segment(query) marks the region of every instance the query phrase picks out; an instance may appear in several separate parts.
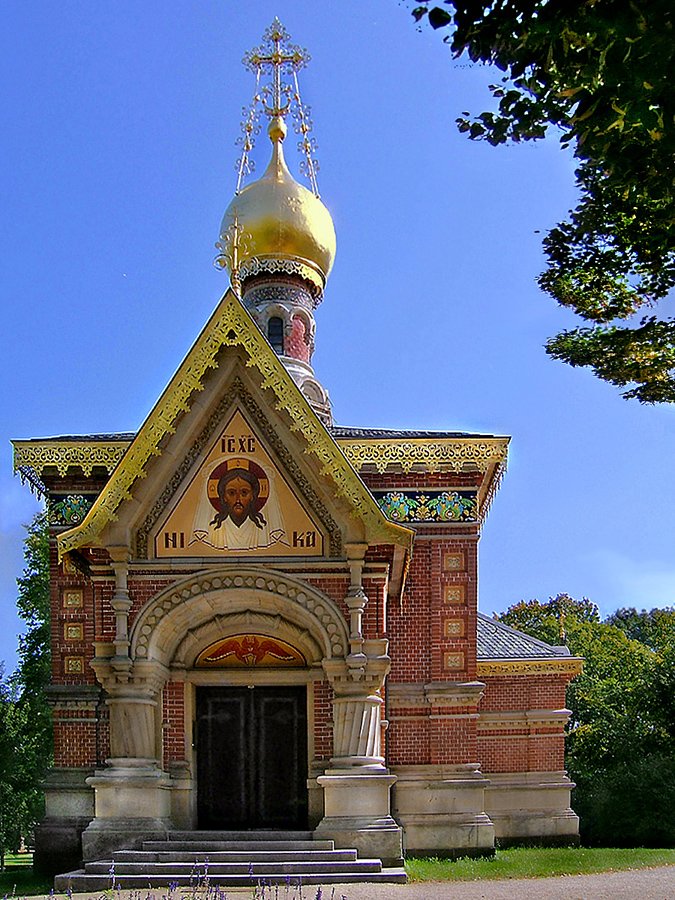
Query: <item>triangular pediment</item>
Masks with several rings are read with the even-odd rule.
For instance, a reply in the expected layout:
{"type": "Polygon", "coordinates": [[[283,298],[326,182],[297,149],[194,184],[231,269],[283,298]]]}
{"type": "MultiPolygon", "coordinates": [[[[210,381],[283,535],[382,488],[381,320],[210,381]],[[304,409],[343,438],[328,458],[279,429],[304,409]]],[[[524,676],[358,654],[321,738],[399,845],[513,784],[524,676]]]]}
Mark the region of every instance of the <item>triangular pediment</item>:
{"type": "Polygon", "coordinates": [[[135,438],[82,524],[59,536],[59,554],[84,546],[127,546],[135,558],[286,556],[339,556],[343,539],[411,546],[412,531],[387,520],[368,491],[238,299],[228,291],[135,438]]]}
{"type": "Polygon", "coordinates": [[[275,449],[255,426],[242,407],[237,406],[224,424],[217,429],[199,464],[159,518],[147,546],[147,554],[158,558],[203,557],[218,558],[256,556],[323,556],[329,546],[328,528],[322,525],[318,515],[312,513],[310,502],[276,460],[275,449]]]}

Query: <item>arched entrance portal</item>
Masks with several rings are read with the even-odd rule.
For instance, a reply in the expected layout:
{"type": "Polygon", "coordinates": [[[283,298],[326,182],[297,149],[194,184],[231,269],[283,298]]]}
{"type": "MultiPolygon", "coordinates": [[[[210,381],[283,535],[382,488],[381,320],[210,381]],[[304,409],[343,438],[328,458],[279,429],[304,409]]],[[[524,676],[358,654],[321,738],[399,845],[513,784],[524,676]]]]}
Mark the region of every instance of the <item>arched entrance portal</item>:
{"type": "MultiPolygon", "coordinates": [[[[161,663],[168,673],[168,686],[180,686],[184,704],[185,736],[185,777],[179,790],[172,791],[172,819],[200,829],[241,830],[254,828],[303,829],[322,815],[319,808],[310,813],[308,782],[314,750],[314,682],[325,680],[324,661],[344,657],[347,646],[346,624],[339,610],[325,595],[282,573],[222,570],[185,581],[158,597],[141,612],[132,632],[132,651],[138,662],[161,663]]],[[[313,800],[320,800],[321,790],[315,782],[313,800]]]]}

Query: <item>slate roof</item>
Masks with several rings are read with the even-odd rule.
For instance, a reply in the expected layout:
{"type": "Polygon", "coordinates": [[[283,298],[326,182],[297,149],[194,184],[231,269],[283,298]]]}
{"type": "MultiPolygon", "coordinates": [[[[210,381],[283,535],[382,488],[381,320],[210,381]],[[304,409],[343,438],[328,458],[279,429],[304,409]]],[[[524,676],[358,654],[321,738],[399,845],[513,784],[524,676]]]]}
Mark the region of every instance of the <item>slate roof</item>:
{"type": "MultiPolygon", "coordinates": [[[[500,436],[490,434],[453,431],[439,431],[374,428],[343,426],[334,425],[327,428],[335,439],[433,439],[458,438],[492,438],[500,436]]],[[[108,442],[131,441],[137,436],[135,432],[80,435],[68,435],[44,437],[34,439],[43,442],[108,442]]]]}
{"type": "Polygon", "coordinates": [[[136,432],[123,432],[121,433],[87,434],[88,435],[68,435],[44,437],[32,439],[41,442],[70,442],[74,443],[81,442],[120,442],[125,441],[132,442],[136,435],[136,432]]]}
{"type": "Polygon", "coordinates": [[[495,660],[537,658],[536,659],[570,657],[570,650],[565,646],[553,646],[514,629],[486,615],[478,613],[477,642],[477,655],[479,660],[495,660]]]}
{"type": "Polygon", "coordinates": [[[499,436],[490,434],[452,431],[438,431],[374,428],[343,426],[333,425],[329,429],[334,438],[339,439],[432,439],[459,438],[493,438],[499,436]]]}

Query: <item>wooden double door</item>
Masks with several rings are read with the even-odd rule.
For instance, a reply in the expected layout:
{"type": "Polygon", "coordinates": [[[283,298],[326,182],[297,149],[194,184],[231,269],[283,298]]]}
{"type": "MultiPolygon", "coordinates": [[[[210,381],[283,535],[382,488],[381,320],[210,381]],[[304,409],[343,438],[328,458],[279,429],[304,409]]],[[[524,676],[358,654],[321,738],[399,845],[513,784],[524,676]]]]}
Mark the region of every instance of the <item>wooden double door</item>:
{"type": "Polygon", "coordinates": [[[306,686],[256,687],[201,687],[197,688],[196,729],[198,796],[198,827],[202,829],[243,830],[259,828],[300,829],[307,827],[307,738],[306,686]]]}

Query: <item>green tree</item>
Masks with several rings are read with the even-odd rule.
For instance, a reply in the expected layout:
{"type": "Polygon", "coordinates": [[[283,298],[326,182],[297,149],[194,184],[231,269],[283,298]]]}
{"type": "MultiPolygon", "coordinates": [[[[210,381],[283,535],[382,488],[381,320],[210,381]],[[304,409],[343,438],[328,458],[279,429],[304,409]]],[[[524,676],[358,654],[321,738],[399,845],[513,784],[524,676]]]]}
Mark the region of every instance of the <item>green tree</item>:
{"type": "Polygon", "coordinates": [[[4,847],[14,848],[22,837],[27,837],[42,814],[43,800],[41,781],[52,760],[52,738],[51,717],[45,694],[50,678],[50,650],[49,533],[45,514],[38,514],[28,527],[24,547],[25,569],[18,581],[18,609],[27,626],[25,635],[20,638],[17,671],[7,680],[0,697],[1,710],[0,771],[0,828],[4,847]]]}
{"type": "Polygon", "coordinates": [[[641,642],[655,651],[665,650],[669,645],[675,642],[675,608],[671,607],[661,608],[654,608],[650,610],[643,609],[639,612],[633,606],[619,609],[606,619],[607,623],[616,626],[625,632],[630,638],[641,642]]]}
{"type": "Polygon", "coordinates": [[[610,621],[601,622],[596,606],[586,599],[577,601],[563,593],[543,603],[535,600],[514,604],[499,619],[549,643],[558,644],[563,631],[571,654],[585,658],[583,672],[568,686],[567,701],[571,714],[566,744],[566,765],[575,784],[574,805],[581,818],[581,834],[586,844],[639,845],[663,846],[675,843],[675,820],[672,814],[675,791],[675,641],[668,641],[658,653],[610,621]]]}
{"type": "Polygon", "coordinates": [[[571,146],[579,163],[576,174],[579,191],[579,203],[566,220],[552,229],[543,240],[549,268],[539,277],[540,286],[561,304],[592,324],[563,332],[547,341],[548,354],[572,365],[590,367],[599,378],[626,388],[622,396],[646,402],[675,401],[675,320],[658,318],[651,309],[675,287],[675,232],[673,162],[675,155],[675,95],[671,88],[675,59],[674,13],[670,0],[646,0],[640,3],[615,0],[446,0],[437,6],[429,0],[414,7],[412,16],[442,31],[454,57],[466,55],[474,62],[492,64],[503,73],[500,83],[490,86],[496,109],[471,118],[468,112],[457,120],[461,132],[494,145],[542,138],[552,129],[560,134],[563,147],[571,146]]]}

